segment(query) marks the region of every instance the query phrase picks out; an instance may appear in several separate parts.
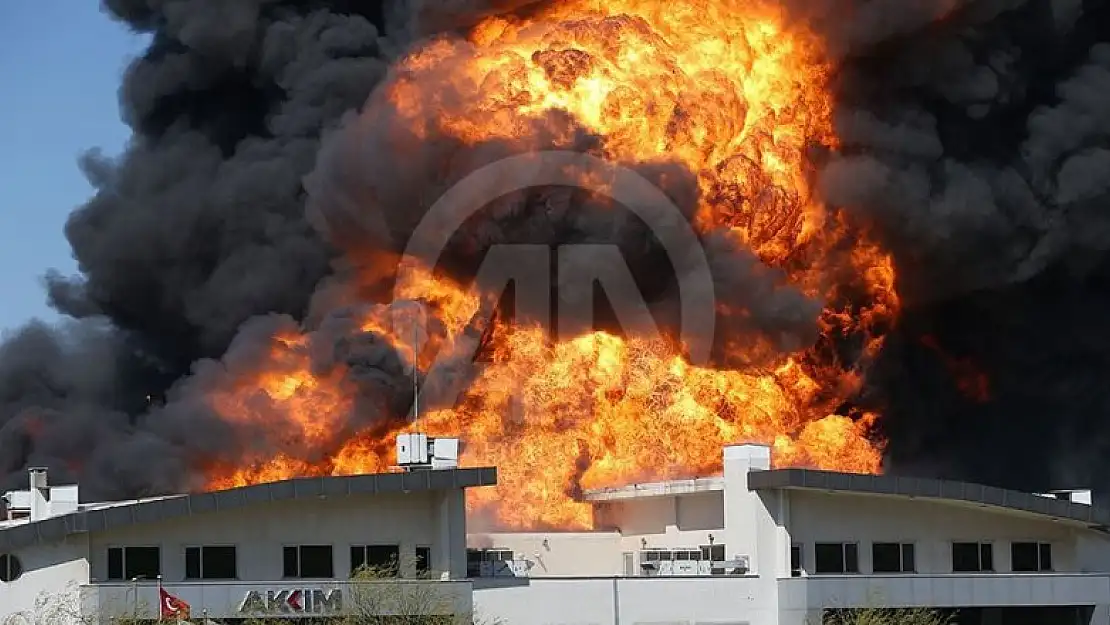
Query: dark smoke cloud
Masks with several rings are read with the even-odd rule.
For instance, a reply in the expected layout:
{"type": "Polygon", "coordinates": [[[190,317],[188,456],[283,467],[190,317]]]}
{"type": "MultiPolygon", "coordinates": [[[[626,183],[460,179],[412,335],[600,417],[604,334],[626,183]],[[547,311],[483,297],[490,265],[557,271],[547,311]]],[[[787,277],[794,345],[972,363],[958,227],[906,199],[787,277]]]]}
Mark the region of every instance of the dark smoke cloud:
{"type": "Polygon", "coordinates": [[[825,197],[873,225],[897,259],[900,293],[908,306],[870,378],[867,400],[882,408],[892,470],[984,481],[1026,489],[1080,485],[1110,488],[1108,395],[1101,381],[1110,370],[1110,338],[1105,329],[1110,222],[1107,148],[1110,144],[1110,11],[1105,1],[990,0],[953,2],[857,2],[858,18],[828,29],[845,60],[839,70],[837,126],[846,146],[819,175],[825,197]],[[966,362],[989,381],[987,399],[966,391],[966,381],[945,362],[966,362]]]}
{"type": "MultiPolygon", "coordinates": [[[[80,473],[87,496],[106,497],[172,490],[186,486],[183,458],[195,449],[219,449],[225,433],[189,391],[202,385],[211,364],[198,363],[194,378],[166,391],[198,359],[223,355],[244,322],[258,315],[302,316],[318,281],[327,274],[334,252],[305,221],[302,177],[313,168],[321,134],[363,103],[384,72],[395,44],[383,35],[384,8],[375,2],[313,1],[105,0],[106,12],[152,38],[148,50],[127,69],[120,91],[121,113],[135,133],[128,150],[115,160],[92,153],[81,162],[97,193],[73,213],[65,229],[81,273],[78,277],[48,276],[50,301],[60,312],[82,320],[79,331],[54,332],[33,324],[5,344],[0,362],[0,424],[1,474],[39,462],[63,472],[63,480],[80,473]],[[147,411],[148,394],[155,405],[169,397],[166,408],[147,411]]],[[[237,351],[262,338],[246,327],[235,343],[237,351]]],[[[11,472],[2,486],[22,483],[22,476],[11,472]]]]}
{"type": "MultiPolygon", "coordinates": [[[[86,498],[133,496],[197,487],[188,468],[261,451],[294,451],[272,422],[225,423],[203,399],[250,375],[261,359],[307,363],[320,376],[343,365],[352,403],[339,417],[336,436],[405,412],[412,399],[402,360],[377,336],[352,332],[368,294],[381,292],[392,259],[432,198],[474,167],[526,148],[565,147],[588,151],[604,142],[559,115],[532,129],[526,144],[492,142],[467,151],[443,138],[417,141],[380,101],[367,100],[393,60],[422,36],[465,28],[491,12],[529,9],[529,0],[243,0],[104,0],[109,14],[151,37],[149,49],[128,68],[120,92],[122,116],[136,134],[118,159],[92,153],[81,162],[97,194],[73,214],[65,229],[81,271],[77,277],[47,276],[50,302],[73,320],[56,329],[33,323],[5,339],[0,355],[0,488],[19,487],[28,464],[48,464],[58,481],[80,478],[86,498]],[[303,345],[280,347],[271,337],[307,325],[315,329],[303,345]]],[[[1103,0],[857,0],[846,2],[784,2],[822,31],[837,59],[837,126],[845,147],[818,172],[824,196],[873,228],[895,255],[906,309],[882,353],[859,404],[882,409],[892,469],[1032,488],[1068,483],[1110,485],[1110,398],[1103,380],[1110,368],[1108,226],[1105,208],[1110,181],[1110,10],[1103,0]],[[975,369],[989,378],[989,397],[969,397],[953,375],[975,369]]],[[[580,192],[541,188],[503,198],[487,209],[501,219],[464,228],[449,248],[449,268],[466,276],[482,250],[497,242],[617,242],[640,278],[667,271],[641,225],[580,192]]],[[[712,234],[705,241],[717,292],[744,315],[722,315],[723,337],[760,337],[781,350],[811,343],[819,303],[808,300],[724,237],[712,234]]],[[[693,205],[687,172],[638,169],[687,211],[693,205]]],[[[675,284],[649,282],[657,311],[666,322],[675,284]]],[[[462,356],[429,390],[467,378],[462,356]]],[[[461,351],[481,343],[484,327],[476,320],[461,351]]],[[[271,415],[262,396],[247,414],[271,415]]]]}

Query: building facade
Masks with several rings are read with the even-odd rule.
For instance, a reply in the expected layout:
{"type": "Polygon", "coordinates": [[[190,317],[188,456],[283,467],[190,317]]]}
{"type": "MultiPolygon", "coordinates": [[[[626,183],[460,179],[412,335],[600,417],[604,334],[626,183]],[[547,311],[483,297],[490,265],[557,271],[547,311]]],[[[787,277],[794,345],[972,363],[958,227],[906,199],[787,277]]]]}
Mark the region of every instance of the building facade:
{"type": "Polygon", "coordinates": [[[967,625],[1110,624],[1110,514],[1091,504],[1090,491],[1034,495],[957,482],[845,474],[795,469],[771,470],[769,447],[746,445],[725,448],[723,477],[648,484],[585,493],[594,504],[599,532],[470,533],[468,558],[478,610],[517,625],[660,625],[817,625],[830,610],[876,607],[930,607],[959,609],[956,622],[967,625]]]}
{"type": "Polygon", "coordinates": [[[495,469],[437,469],[421,450],[435,448],[435,441],[405,441],[406,462],[428,469],[378,475],[301,479],[211,493],[122,502],[82,504],[75,486],[47,487],[45,473],[32,471],[29,490],[6,494],[10,519],[0,522],[0,623],[39,622],[45,610],[60,623],[58,605],[35,605],[40,598],[63,599],[63,613],[85,622],[128,616],[157,619],[163,591],[190,605],[190,616],[226,622],[253,616],[315,617],[372,609],[374,613],[477,614],[479,623],[518,625],[818,625],[830,610],[876,607],[932,607],[956,610],[959,625],[1110,625],[1110,515],[1085,491],[1033,495],[965,483],[790,469],[771,470],[770,448],[750,444],[724,448],[722,476],[627,486],[583,493],[595,508],[596,532],[466,532],[465,488],[495,484],[495,469]],[[352,572],[362,565],[384,567],[401,581],[351,583],[352,572]],[[400,588],[420,597],[422,606],[400,605],[404,597],[377,593],[400,588]]]}
{"type": "Polygon", "coordinates": [[[189,605],[191,616],[225,620],[260,616],[324,616],[372,607],[380,611],[420,609],[434,613],[466,614],[470,612],[471,588],[466,578],[465,488],[495,484],[496,470],[477,468],[298,479],[209,493],[124,502],[77,504],[76,487],[46,487],[45,476],[32,471],[30,489],[7,494],[9,518],[0,525],[0,622],[34,621],[45,612],[87,622],[122,616],[155,619],[160,615],[161,590],[189,605]],[[403,580],[386,584],[351,584],[352,572],[366,564],[403,580]],[[427,606],[400,605],[402,592],[409,602],[419,597],[427,606]]]}

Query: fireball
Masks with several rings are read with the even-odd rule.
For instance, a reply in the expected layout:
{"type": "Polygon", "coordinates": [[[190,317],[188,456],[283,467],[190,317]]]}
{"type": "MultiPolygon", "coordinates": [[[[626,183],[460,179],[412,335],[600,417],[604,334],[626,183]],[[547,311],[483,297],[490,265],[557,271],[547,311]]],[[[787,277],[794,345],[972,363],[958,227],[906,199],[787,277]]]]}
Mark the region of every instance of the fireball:
{"type": "MultiPolygon", "coordinates": [[[[557,112],[602,138],[603,157],[620,163],[679,163],[696,178],[697,204],[692,224],[701,233],[724,232],[808,296],[824,302],[818,341],[769,359],[744,357],[763,346],[744,339],[726,342],[733,367],[696,366],[671,342],[653,337],[593,330],[555,340],[541,328],[494,317],[484,332],[487,361],[454,404],[422,413],[420,428],[430,434],[464,439],[463,465],[499,467],[499,486],[470,494],[471,513],[501,528],[592,528],[591,507],[575,498],[581,490],[640,481],[709,475],[721,471],[721,445],[745,442],[770,444],[777,464],[869,473],[881,470],[881,445],[868,434],[875,416],[841,409],[857,390],[898,309],[891,258],[840,213],[824,205],[813,189],[814,155],[836,149],[829,80],[832,69],[820,39],[773,1],[749,0],[563,0],[525,14],[491,17],[474,26],[464,39],[436,39],[408,54],[370,101],[391,110],[390,120],[423,141],[446,137],[462,145],[519,140],[557,112]],[[858,346],[849,354],[837,347],[847,341],[858,346]],[[434,91],[420,77],[435,75],[434,91]]],[[[343,366],[320,372],[312,367],[312,332],[274,338],[268,364],[211,396],[212,407],[229,423],[265,423],[303,445],[284,444],[278,454],[248,454],[237,463],[207,466],[209,489],[299,476],[383,471],[390,467],[393,436],[409,425],[403,421],[351,422],[354,389],[343,366]]],[[[351,331],[375,334],[391,344],[410,365],[427,368],[435,354],[456,349],[483,303],[481,294],[428,266],[394,290],[404,299],[422,301],[437,330],[424,333],[419,351],[408,330],[391,325],[392,301],[372,301],[351,331]]]]}

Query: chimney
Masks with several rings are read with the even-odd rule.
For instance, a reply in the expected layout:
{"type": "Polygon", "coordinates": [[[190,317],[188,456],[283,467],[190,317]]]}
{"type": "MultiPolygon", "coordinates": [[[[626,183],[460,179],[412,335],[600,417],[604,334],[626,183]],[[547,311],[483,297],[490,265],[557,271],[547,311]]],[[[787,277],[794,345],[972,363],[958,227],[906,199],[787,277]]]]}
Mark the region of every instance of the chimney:
{"type": "Polygon", "coordinates": [[[29,469],[31,503],[30,517],[30,521],[33,522],[49,517],[49,512],[50,490],[48,485],[47,476],[47,469],[40,467],[34,467],[29,469]]]}

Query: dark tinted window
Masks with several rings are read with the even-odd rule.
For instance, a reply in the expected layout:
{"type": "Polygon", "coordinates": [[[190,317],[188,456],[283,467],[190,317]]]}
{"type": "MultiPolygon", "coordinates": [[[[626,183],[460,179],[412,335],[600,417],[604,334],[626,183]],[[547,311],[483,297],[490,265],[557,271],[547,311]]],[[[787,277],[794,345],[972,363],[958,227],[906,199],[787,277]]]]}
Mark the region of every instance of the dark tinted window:
{"type": "Polygon", "coordinates": [[[371,545],[366,547],[366,558],[368,566],[377,571],[388,574],[395,575],[399,573],[399,545],[371,545]]]}
{"type": "Polygon", "coordinates": [[[415,553],[416,558],[415,563],[416,573],[421,576],[426,575],[431,571],[431,564],[430,547],[415,547],[415,553]]]}
{"type": "Polygon", "coordinates": [[[188,547],[185,551],[185,575],[186,579],[201,579],[201,555],[199,547],[188,547]]]}
{"type": "Polygon", "coordinates": [[[876,573],[890,573],[901,572],[901,549],[899,543],[875,543],[872,545],[873,571],[876,573]]]}
{"type": "Polygon", "coordinates": [[[982,543],[980,546],[980,570],[985,572],[994,571],[993,558],[993,545],[989,543],[982,543]]]}
{"type": "Polygon", "coordinates": [[[834,573],[845,573],[844,551],[842,543],[817,543],[815,546],[815,572],[819,574],[834,573]]]}
{"type": "Polygon", "coordinates": [[[147,579],[155,579],[161,574],[160,563],[160,549],[156,547],[128,547],[124,549],[125,575],[128,579],[142,578],[147,579]]]}
{"type": "Polygon", "coordinates": [[[296,547],[288,546],[283,548],[283,576],[287,578],[294,578],[299,577],[299,549],[296,547]]]}
{"type": "Polygon", "coordinates": [[[1011,546],[1011,569],[1015,572],[1029,572],[1050,571],[1052,563],[1051,552],[1051,545],[1047,543],[1025,542],[1013,542],[1011,546]]]}
{"type": "Polygon", "coordinates": [[[1042,543],[1039,545],[1040,559],[1040,570],[1045,571],[1052,571],[1052,545],[1048,543],[1042,543]]]}
{"type": "Polygon", "coordinates": [[[108,548],[108,580],[120,580],[124,579],[123,564],[123,549],[118,547],[108,548]]]}
{"type": "Polygon", "coordinates": [[[328,545],[306,545],[300,547],[300,563],[299,578],[332,578],[334,573],[332,547],[328,545]]]}
{"type": "Polygon", "coordinates": [[[952,566],[954,572],[985,572],[993,570],[993,550],[991,543],[959,542],[952,545],[952,566]]]}
{"type": "Polygon", "coordinates": [[[845,572],[850,573],[859,573],[858,548],[858,544],[854,543],[847,543],[844,545],[845,555],[845,572]]]}
{"type": "Polygon", "coordinates": [[[802,546],[796,544],[791,546],[791,577],[800,577],[802,573],[802,546]]]}
{"type": "Polygon", "coordinates": [[[915,547],[913,543],[904,543],[902,546],[902,558],[903,572],[916,572],[915,559],[915,547]]]}
{"type": "Polygon", "coordinates": [[[873,543],[872,548],[872,570],[876,573],[901,573],[914,571],[914,545],[910,543],[873,543]]]}
{"type": "Polygon", "coordinates": [[[235,546],[206,546],[201,549],[201,575],[202,579],[221,580],[237,579],[237,552],[235,546]]]}

